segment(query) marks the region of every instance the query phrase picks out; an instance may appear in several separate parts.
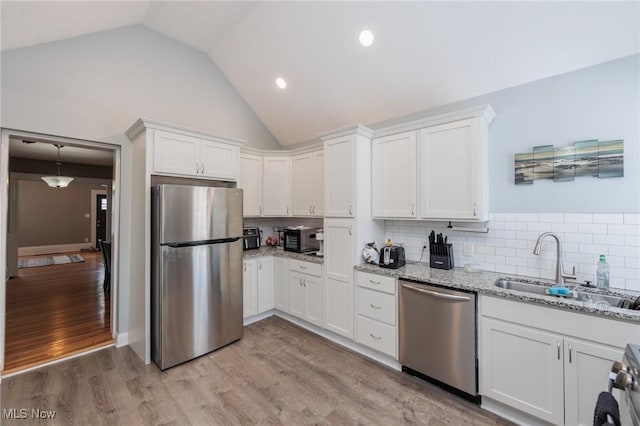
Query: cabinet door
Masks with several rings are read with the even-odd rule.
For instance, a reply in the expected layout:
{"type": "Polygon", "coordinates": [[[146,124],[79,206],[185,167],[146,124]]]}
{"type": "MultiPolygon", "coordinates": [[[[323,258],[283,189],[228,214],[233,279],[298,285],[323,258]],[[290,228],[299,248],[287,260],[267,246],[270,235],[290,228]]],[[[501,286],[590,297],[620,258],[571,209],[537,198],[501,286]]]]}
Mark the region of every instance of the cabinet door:
{"type": "Polygon", "coordinates": [[[257,294],[258,314],[269,310],[274,309],[275,305],[274,298],[274,261],[272,257],[257,258],[257,270],[258,282],[257,294]]]}
{"type": "Polygon", "coordinates": [[[200,162],[200,173],[203,177],[220,179],[227,181],[237,181],[238,177],[239,147],[232,145],[213,141],[203,140],[200,144],[200,150],[199,154],[200,162]]]}
{"type": "Polygon", "coordinates": [[[153,153],[154,161],[153,165],[154,172],[194,176],[198,175],[199,169],[199,158],[200,140],[192,137],[160,131],[155,131],[153,153]]]}
{"type": "Polygon", "coordinates": [[[306,275],[307,276],[303,276],[303,287],[305,291],[305,319],[309,322],[318,326],[322,326],[322,278],[315,277],[306,275]]]}
{"type": "Polygon", "coordinates": [[[249,154],[240,154],[240,166],[238,184],[238,188],[242,188],[244,193],[243,206],[243,216],[260,216],[262,213],[262,157],[249,154]]]}
{"type": "Polygon", "coordinates": [[[263,161],[264,170],[263,181],[263,216],[290,216],[290,196],[291,174],[291,165],[289,157],[265,157],[263,161]]]}
{"type": "Polygon", "coordinates": [[[354,220],[348,220],[326,219],[324,222],[324,236],[325,240],[324,251],[324,264],[326,277],[346,282],[353,282],[354,248],[354,220]]]}
{"type": "Polygon", "coordinates": [[[354,212],[355,158],[355,136],[347,136],[333,139],[325,142],[324,149],[324,170],[325,182],[324,196],[325,217],[354,217],[354,212]]]}
{"type": "Polygon", "coordinates": [[[301,274],[289,272],[289,313],[302,319],[305,319],[305,293],[303,285],[303,275],[301,274]]]}
{"type": "Polygon", "coordinates": [[[324,293],[324,328],[349,338],[354,338],[354,289],[353,266],[354,238],[353,234],[354,220],[325,219],[324,226],[325,245],[324,280],[325,284],[324,293]]]}
{"type": "Polygon", "coordinates": [[[274,281],[275,303],[275,308],[286,313],[289,313],[289,291],[288,268],[287,260],[282,258],[274,258],[274,281]]]}
{"type": "Polygon", "coordinates": [[[313,157],[313,192],[314,196],[313,207],[313,216],[323,216],[324,212],[324,153],[321,151],[315,153],[313,157]]]}
{"type": "Polygon", "coordinates": [[[246,318],[258,314],[257,299],[257,273],[256,269],[257,265],[256,259],[248,259],[243,261],[243,317],[246,318]]]}
{"type": "Polygon", "coordinates": [[[481,323],[482,331],[480,364],[481,372],[481,394],[506,404],[554,424],[564,424],[563,366],[562,337],[527,327],[514,325],[509,323],[486,318],[482,318],[481,323]]]}
{"type": "MultiPolygon", "coordinates": [[[[564,339],[565,377],[565,425],[585,425],[589,426],[593,424],[593,415],[598,395],[604,389],[608,379],[608,374],[614,361],[620,361],[624,353],[623,349],[618,349],[602,345],[571,339],[564,339]]],[[[621,401],[619,391],[615,390],[617,400],[621,401]]]]}
{"type": "Polygon", "coordinates": [[[313,174],[313,155],[310,153],[294,156],[291,165],[292,172],[291,193],[292,214],[295,216],[309,216],[313,215],[313,201],[314,197],[313,174]]]}
{"type": "Polygon", "coordinates": [[[412,131],[375,139],[372,142],[372,216],[377,217],[402,218],[415,218],[417,213],[417,194],[416,189],[417,179],[416,175],[417,155],[416,132],[412,131]]]}
{"type": "Polygon", "coordinates": [[[324,280],[324,302],[325,310],[323,328],[348,338],[354,339],[354,287],[353,283],[343,281],[325,277],[324,280]]]}
{"type": "Polygon", "coordinates": [[[421,217],[427,219],[452,219],[481,220],[479,213],[479,189],[485,181],[481,178],[479,166],[479,157],[480,132],[478,119],[469,119],[419,130],[419,142],[421,154],[421,173],[420,177],[421,197],[421,217]]]}

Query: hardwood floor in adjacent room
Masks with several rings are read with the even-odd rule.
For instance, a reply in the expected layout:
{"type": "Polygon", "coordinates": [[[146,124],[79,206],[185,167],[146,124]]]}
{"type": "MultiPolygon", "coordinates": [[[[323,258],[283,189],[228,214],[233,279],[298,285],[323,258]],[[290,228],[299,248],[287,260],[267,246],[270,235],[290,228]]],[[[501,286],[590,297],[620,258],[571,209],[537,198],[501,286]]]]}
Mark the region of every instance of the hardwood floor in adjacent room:
{"type": "MultiPolygon", "coordinates": [[[[34,371],[3,379],[1,384],[2,406],[6,410],[27,409],[30,416],[32,408],[56,411],[55,418],[46,424],[182,425],[325,424],[371,424],[390,425],[411,423],[435,425],[505,425],[510,423],[430,384],[374,362],[279,318],[272,317],[246,327],[243,339],[212,353],[162,372],[153,364],[145,366],[129,347],[117,349],[113,347],[34,371]]],[[[6,414],[2,424],[23,424],[24,420],[8,420],[6,414]]]]}
{"type": "Polygon", "coordinates": [[[5,366],[3,373],[19,370],[107,344],[113,341],[110,330],[110,298],[103,293],[104,264],[101,252],[81,253],[86,262],[18,269],[18,276],[7,281],[6,292],[6,315],[5,366]]]}

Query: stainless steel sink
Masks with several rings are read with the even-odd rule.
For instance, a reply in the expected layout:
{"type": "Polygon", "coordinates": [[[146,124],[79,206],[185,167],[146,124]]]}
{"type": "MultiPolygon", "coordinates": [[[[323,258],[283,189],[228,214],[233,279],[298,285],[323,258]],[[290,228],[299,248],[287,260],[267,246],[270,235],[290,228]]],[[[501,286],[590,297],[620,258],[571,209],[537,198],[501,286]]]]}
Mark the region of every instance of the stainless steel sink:
{"type": "MultiPolygon", "coordinates": [[[[604,307],[608,306],[624,308],[630,308],[632,302],[632,298],[628,298],[612,295],[588,292],[579,290],[580,286],[571,286],[572,293],[565,295],[559,295],[559,296],[604,307]]],[[[494,285],[500,288],[522,292],[545,295],[548,288],[555,286],[555,284],[549,283],[523,281],[505,278],[495,280],[494,285]]]]}
{"type": "Polygon", "coordinates": [[[526,282],[509,279],[499,279],[495,281],[494,285],[501,288],[506,289],[544,295],[547,288],[551,286],[551,284],[526,282]]]}
{"type": "Polygon", "coordinates": [[[592,303],[596,305],[608,306],[626,308],[630,308],[631,300],[621,297],[610,295],[599,294],[586,292],[582,291],[576,291],[576,299],[583,302],[592,303]]]}

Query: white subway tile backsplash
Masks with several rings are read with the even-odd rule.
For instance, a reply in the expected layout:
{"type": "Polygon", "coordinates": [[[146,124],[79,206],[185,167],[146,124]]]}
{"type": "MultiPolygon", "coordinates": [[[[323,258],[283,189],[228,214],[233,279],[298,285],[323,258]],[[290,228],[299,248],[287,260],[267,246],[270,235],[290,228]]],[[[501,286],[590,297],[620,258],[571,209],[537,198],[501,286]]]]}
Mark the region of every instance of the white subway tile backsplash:
{"type": "Polygon", "coordinates": [[[620,224],[624,223],[624,214],[593,214],[593,223],[612,224],[620,224]]]}
{"type": "Polygon", "coordinates": [[[640,214],[636,213],[631,213],[629,214],[625,213],[624,216],[624,223],[627,224],[633,224],[637,225],[640,224],[640,214]]]}
{"type": "Polygon", "coordinates": [[[593,243],[593,239],[592,234],[580,233],[570,233],[568,232],[564,234],[564,241],[568,243],[580,243],[589,244],[593,243]]]}
{"type": "Polygon", "coordinates": [[[540,214],[539,215],[539,222],[563,223],[564,221],[564,214],[560,213],[542,213],[540,214]]]}
{"type": "Polygon", "coordinates": [[[565,213],[564,216],[564,221],[567,223],[573,223],[577,224],[584,223],[592,223],[593,221],[593,215],[591,214],[587,214],[577,213],[579,214],[571,213],[565,213]]]}
{"type": "Polygon", "coordinates": [[[539,220],[539,215],[536,213],[527,213],[523,214],[517,214],[515,218],[516,222],[538,222],[539,220]]]}
{"type": "MultiPolygon", "coordinates": [[[[552,231],[559,235],[563,243],[564,265],[566,271],[571,271],[575,265],[578,281],[595,281],[596,265],[600,254],[606,254],[611,269],[610,278],[612,287],[640,290],[640,214],[541,213],[535,214],[493,213],[487,225],[490,231],[486,234],[451,231],[444,222],[400,221],[385,221],[386,236],[397,242],[403,242],[409,259],[416,260],[420,258],[422,246],[431,230],[444,233],[453,245],[456,265],[461,266],[470,262],[480,263],[484,269],[503,273],[554,279],[555,275],[556,245],[554,239],[548,238],[543,241],[539,257],[532,253],[537,237],[543,232],[552,231]],[[474,244],[474,255],[463,256],[463,245],[466,241],[474,244]]],[[[428,252],[421,261],[428,262],[428,252]]]]}
{"type": "Polygon", "coordinates": [[[521,222],[505,222],[504,225],[504,229],[506,230],[523,231],[527,229],[527,223],[521,222]]]}
{"type": "Polygon", "coordinates": [[[505,265],[496,264],[495,267],[495,272],[497,272],[507,274],[517,274],[517,270],[516,266],[503,264],[505,265]]]}
{"type": "Polygon", "coordinates": [[[607,232],[607,225],[605,224],[578,224],[578,232],[580,233],[591,234],[606,234],[607,232]]]}
{"type": "Polygon", "coordinates": [[[621,245],[624,245],[625,239],[624,235],[602,235],[598,234],[593,236],[593,243],[596,244],[621,245]]]}
{"type": "Polygon", "coordinates": [[[497,221],[504,221],[502,222],[511,221],[515,221],[515,214],[509,213],[495,213],[494,216],[494,220],[497,221]]]}
{"type": "Polygon", "coordinates": [[[567,232],[574,233],[578,232],[578,224],[574,223],[552,223],[552,227],[551,228],[552,232],[556,233],[560,233],[567,232]]]}
{"type": "Polygon", "coordinates": [[[636,225],[629,225],[625,224],[615,225],[611,224],[607,226],[608,230],[608,234],[621,235],[625,235],[636,236],[640,234],[640,226],[636,225]]]}

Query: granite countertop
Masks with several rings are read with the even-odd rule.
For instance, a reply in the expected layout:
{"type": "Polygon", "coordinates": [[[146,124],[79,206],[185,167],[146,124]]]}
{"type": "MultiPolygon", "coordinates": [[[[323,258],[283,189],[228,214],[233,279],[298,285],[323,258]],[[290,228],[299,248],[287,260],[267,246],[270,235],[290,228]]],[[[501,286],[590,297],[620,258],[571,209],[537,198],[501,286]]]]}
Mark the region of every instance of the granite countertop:
{"type": "MultiPolygon", "coordinates": [[[[461,267],[450,270],[431,269],[427,263],[407,262],[406,266],[396,269],[389,269],[370,264],[362,264],[355,266],[356,270],[437,285],[449,288],[471,291],[483,294],[507,298],[516,301],[536,304],[573,311],[604,316],[614,319],[636,322],[640,323],[640,311],[597,305],[590,303],[554,296],[541,295],[513,290],[504,289],[494,286],[494,282],[499,278],[532,279],[528,277],[521,277],[486,271],[471,273],[467,273],[461,267]]],[[[640,293],[617,291],[612,291],[607,294],[637,297],[640,293]]],[[[598,292],[594,288],[593,292],[598,292]]]]}
{"type": "Polygon", "coordinates": [[[243,258],[250,258],[268,256],[273,256],[304,261],[319,264],[323,264],[323,257],[312,254],[308,254],[286,251],[280,248],[262,246],[257,249],[244,250],[243,254],[243,258]]]}

